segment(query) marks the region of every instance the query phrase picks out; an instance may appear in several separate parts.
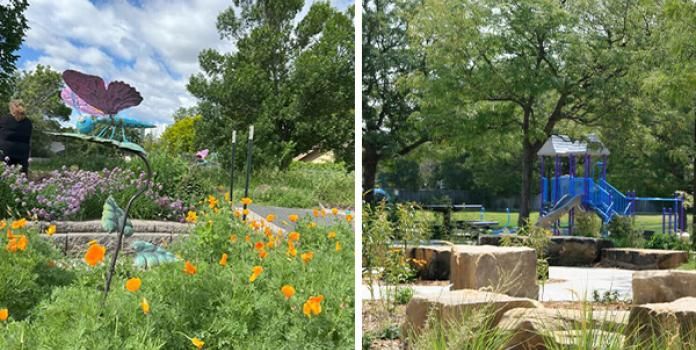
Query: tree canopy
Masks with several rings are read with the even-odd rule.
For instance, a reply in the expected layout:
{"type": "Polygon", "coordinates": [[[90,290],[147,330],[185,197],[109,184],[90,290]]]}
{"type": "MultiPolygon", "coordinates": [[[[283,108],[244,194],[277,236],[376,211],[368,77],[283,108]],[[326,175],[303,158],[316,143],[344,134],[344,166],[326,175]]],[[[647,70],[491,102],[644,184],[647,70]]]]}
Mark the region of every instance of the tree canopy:
{"type": "Polygon", "coordinates": [[[316,148],[334,151],[340,159],[352,165],[354,142],[353,91],[354,67],[353,28],[351,12],[341,13],[325,2],[313,3],[305,17],[299,20],[295,20],[304,4],[304,0],[282,1],[249,1],[235,0],[234,5],[221,13],[218,18],[217,27],[222,39],[230,41],[236,48],[230,53],[222,53],[212,49],[203,50],[199,58],[202,72],[191,77],[188,86],[189,91],[201,101],[199,106],[202,117],[199,130],[200,137],[208,142],[204,147],[218,150],[225,161],[229,160],[232,130],[239,130],[238,137],[245,134],[250,124],[255,126],[256,159],[263,164],[286,167],[294,156],[316,148]]]}
{"type": "Polygon", "coordinates": [[[5,3],[0,3],[0,104],[6,105],[14,91],[13,86],[13,79],[16,68],[16,62],[19,57],[15,53],[20,47],[23,41],[28,26],[24,13],[28,6],[28,0],[10,0],[5,3]]]}

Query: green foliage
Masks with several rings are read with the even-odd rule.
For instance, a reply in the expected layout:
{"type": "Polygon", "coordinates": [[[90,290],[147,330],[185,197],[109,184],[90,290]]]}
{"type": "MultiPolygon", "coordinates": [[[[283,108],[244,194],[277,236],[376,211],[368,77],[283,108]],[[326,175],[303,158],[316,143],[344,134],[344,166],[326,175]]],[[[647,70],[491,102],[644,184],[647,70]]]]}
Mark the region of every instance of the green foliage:
{"type": "Polygon", "coordinates": [[[598,218],[596,214],[592,212],[588,212],[576,211],[575,216],[573,230],[573,235],[588,237],[593,237],[597,238],[600,237],[601,226],[601,222],[598,218]]]}
{"type": "Polygon", "coordinates": [[[33,122],[33,129],[31,141],[33,157],[45,157],[49,155],[49,144],[56,139],[49,136],[44,132],[60,130],[60,121],[68,121],[71,111],[61,100],[59,92],[63,82],[61,73],[52,70],[50,66],[37,65],[34,71],[25,71],[16,76],[16,97],[24,101],[27,117],[33,122]]]}
{"type": "Polygon", "coordinates": [[[537,261],[536,265],[537,275],[537,279],[543,283],[548,279],[549,266],[548,259],[546,255],[546,251],[550,243],[550,237],[551,233],[547,230],[533,224],[529,224],[517,232],[519,233],[516,235],[507,235],[501,239],[501,246],[525,246],[535,250],[537,261]]]}
{"type": "Polygon", "coordinates": [[[632,217],[615,216],[610,222],[607,227],[609,237],[617,247],[622,247],[641,248],[644,244],[644,240],[640,232],[636,229],[632,217]]]}
{"type": "Polygon", "coordinates": [[[190,92],[202,101],[199,107],[203,119],[196,126],[197,139],[206,141],[198,145],[220,153],[226,166],[230,164],[230,147],[232,130],[238,130],[238,140],[246,140],[249,125],[255,125],[255,166],[287,167],[295,156],[313,149],[333,150],[342,161],[351,164],[354,138],[353,26],[350,12],[340,13],[325,2],[312,3],[305,17],[298,21],[294,19],[303,8],[304,0],[276,2],[259,2],[239,1],[218,15],[217,27],[222,38],[232,41],[236,49],[232,54],[223,54],[210,48],[200,52],[199,59],[203,72],[192,76],[187,87],[190,92]]]}
{"type": "Polygon", "coordinates": [[[678,235],[674,234],[664,234],[656,233],[644,244],[644,248],[651,249],[676,250],[689,251],[689,244],[685,240],[681,239],[678,235]]]}
{"type": "Polygon", "coordinates": [[[0,237],[0,278],[3,282],[0,286],[0,308],[8,308],[11,318],[15,320],[22,320],[36,312],[35,308],[40,301],[50,296],[53,290],[58,287],[67,285],[74,280],[75,274],[56,262],[61,258],[59,253],[50,243],[43,239],[32,229],[16,229],[11,231],[17,236],[23,235],[29,240],[26,249],[11,252],[7,249],[8,239],[4,233],[0,237]]]}
{"type": "Polygon", "coordinates": [[[414,290],[412,288],[408,287],[405,287],[401,288],[397,288],[394,300],[396,304],[400,305],[404,305],[408,304],[410,300],[411,300],[414,294],[414,290]]]}
{"type": "Polygon", "coordinates": [[[16,69],[16,62],[19,57],[14,53],[20,48],[23,41],[25,33],[28,28],[27,21],[24,13],[29,4],[27,0],[11,0],[0,4],[0,39],[0,73],[0,104],[3,108],[7,105],[13,92],[13,74],[16,69]]]}
{"type": "Polygon", "coordinates": [[[354,274],[351,268],[354,254],[352,229],[345,223],[330,227],[310,227],[309,221],[300,223],[301,238],[297,244],[298,254],[294,259],[287,256],[285,238],[273,232],[271,239],[277,241],[273,248],[267,247],[268,257],[261,259],[254,248],[255,242],[271,240],[260,230],[256,231],[234,218],[229,207],[222,206],[213,211],[207,205],[198,211],[199,222],[189,238],[169,247],[182,258],[177,262],[158,266],[146,271],[135,270],[128,258],[121,259],[111,292],[105,301],[100,290],[103,285],[106,264],[91,268],[79,268],[79,278],[73,283],[45,295],[29,318],[19,322],[14,318],[0,328],[0,349],[62,349],[83,348],[108,349],[192,349],[190,338],[197,337],[204,340],[206,349],[232,349],[253,347],[261,349],[278,348],[329,348],[352,349],[354,338],[354,274]],[[309,296],[324,295],[320,315],[309,318],[303,314],[303,305],[309,296]],[[129,277],[141,277],[142,286],[137,292],[129,292],[122,287],[129,277]],[[297,293],[287,301],[280,290],[285,283],[294,286],[297,293]],[[257,280],[250,284],[249,277],[256,264],[265,268],[257,280]],[[184,260],[196,265],[197,272],[191,275],[184,272],[184,260]],[[144,297],[152,308],[146,316],[139,305],[144,297]],[[300,253],[314,252],[314,258],[305,264],[300,258],[300,253]],[[217,263],[223,253],[227,253],[230,259],[225,267],[217,263]],[[335,241],[341,242],[342,249],[336,252],[335,241]],[[234,242],[230,241],[231,232],[240,238],[234,242]],[[327,236],[329,230],[337,233],[333,239],[327,236]],[[247,235],[251,236],[248,242],[243,238],[247,235]]]}
{"type": "Polygon", "coordinates": [[[160,143],[166,151],[172,154],[191,153],[198,151],[196,143],[196,136],[197,124],[203,118],[199,115],[195,115],[193,116],[186,116],[178,119],[166,128],[160,139],[160,143]]]}

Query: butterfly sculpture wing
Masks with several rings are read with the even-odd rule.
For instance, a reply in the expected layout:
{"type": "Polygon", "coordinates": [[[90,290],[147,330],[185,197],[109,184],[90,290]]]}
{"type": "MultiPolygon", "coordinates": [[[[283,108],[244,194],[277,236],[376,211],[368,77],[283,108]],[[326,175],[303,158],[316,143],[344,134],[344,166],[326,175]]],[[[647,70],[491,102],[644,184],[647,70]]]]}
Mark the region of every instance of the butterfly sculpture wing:
{"type": "Polygon", "coordinates": [[[118,81],[110,82],[108,88],[101,77],[86,74],[73,70],[67,70],[63,72],[63,78],[65,82],[72,90],[77,95],[88,104],[100,110],[107,115],[115,115],[120,111],[127,108],[139,105],[143,99],[139,92],[131,86],[123,82],[118,81]]]}
{"type": "Polygon", "coordinates": [[[105,114],[102,111],[90,105],[86,102],[70,89],[70,87],[66,85],[61,92],[61,97],[65,104],[69,107],[76,109],[80,112],[90,115],[95,116],[101,116],[105,114]]]}

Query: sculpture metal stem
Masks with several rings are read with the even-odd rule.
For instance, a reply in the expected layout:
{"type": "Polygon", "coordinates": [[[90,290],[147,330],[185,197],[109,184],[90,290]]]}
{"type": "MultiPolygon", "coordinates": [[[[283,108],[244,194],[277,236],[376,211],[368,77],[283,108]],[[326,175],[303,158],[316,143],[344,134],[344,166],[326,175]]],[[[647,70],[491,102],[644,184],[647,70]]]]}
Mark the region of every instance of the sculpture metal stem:
{"type": "Polygon", "coordinates": [[[120,228],[114,253],[112,257],[107,276],[104,292],[104,298],[106,298],[108,294],[118,256],[121,248],[127,220],[130,209],[135,200],[149,189],[151,185],[152,173],[151,167],[144,153],[138,152],[133,152],[142,159],[146,166],[147,174],[146,186],[131,197],[126,206],[122,220],[120,224],[120,228]]]}

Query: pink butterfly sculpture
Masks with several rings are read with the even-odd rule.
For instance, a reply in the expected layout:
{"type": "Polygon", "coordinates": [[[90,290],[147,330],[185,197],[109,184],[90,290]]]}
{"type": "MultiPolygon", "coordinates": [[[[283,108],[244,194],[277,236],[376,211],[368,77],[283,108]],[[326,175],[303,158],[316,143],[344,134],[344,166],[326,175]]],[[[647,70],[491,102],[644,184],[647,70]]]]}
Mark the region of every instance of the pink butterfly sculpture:
{"type": "Polygon", "coordinates": [[[209,152],[208,148],[203,150],[201,150],[196,153],[196,157],[199,159],[203,160],[208,156],[209,152]]]}

